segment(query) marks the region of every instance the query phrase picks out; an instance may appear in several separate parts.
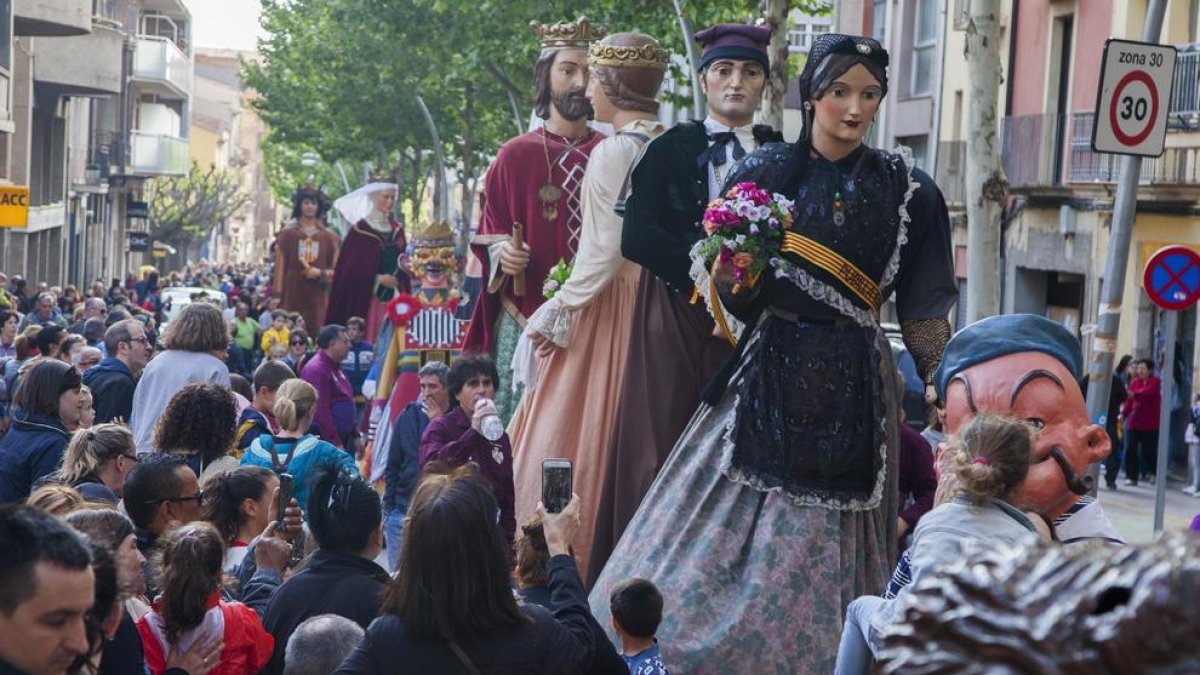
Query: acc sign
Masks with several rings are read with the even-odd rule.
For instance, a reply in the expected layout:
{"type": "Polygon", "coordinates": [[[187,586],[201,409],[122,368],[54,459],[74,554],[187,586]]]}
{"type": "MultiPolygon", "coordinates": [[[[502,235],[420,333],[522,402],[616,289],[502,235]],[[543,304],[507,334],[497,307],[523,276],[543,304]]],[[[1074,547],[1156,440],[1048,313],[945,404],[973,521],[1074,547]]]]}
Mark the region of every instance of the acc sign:
{"type": "Polygon", "coordinates": [[[0,227],[25,228],[28,223],[29,201],[30,189],[26,186],[0,186],[0,227]]]}
{"type": "Polygon", "coordinates": [[[1092,149],[1097,152],[1159,157],[1163,152],[1176,60],[1176,48],[1156,44],[1110,39],[1106,42],[1092,137],[1092,149]]]}
{"type": "Polygon", "coordinates": [[[1144,289],[1152,301],[1163,309],[1177,311],[1187,309],[1200,300],[1200,254],[1185,246],[1174,245],[1164,247],[1152,255],[1146,266],[1143,276],[1144,289]]]}

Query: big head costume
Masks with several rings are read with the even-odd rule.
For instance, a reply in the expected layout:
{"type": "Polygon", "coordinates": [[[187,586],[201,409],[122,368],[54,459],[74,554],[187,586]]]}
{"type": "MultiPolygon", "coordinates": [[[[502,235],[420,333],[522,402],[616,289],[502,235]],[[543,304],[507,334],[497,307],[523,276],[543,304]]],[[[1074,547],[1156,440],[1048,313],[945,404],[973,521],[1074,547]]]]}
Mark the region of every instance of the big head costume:
{"type": "MultiPolygon", "coordinates": [[[[471,247],[482,264],[486,291],[476,301],[465,346],[465,350],[492,353],[500,373],[496,402],[503,420],[508,420],[520,397],[513,392],[510,364],[520,335],[528,319],[545,299],[540,291],[543,279],[560,259],[570,261],[578,250],[582,223],[580,190],[588,156],[603,136],[589,128],[578,138],[563,137],[543,127],[507,141],[486,173],[481,221],[471,247]],[[517,295],[512,279],[500,271],[499,254],[504,244],[512,240],[514,225],[519,223],[531,258],[524,272],[525,292],[517,295]]],[[[585,58],[589,45],[606,34],[607,30],[584,19],[547,25],[534,22],[532,26],[543,46],[538,68],[538,115],[548,117],[552,99],[549,82],[551,66],[559,57],[585,58]]]]}
{"type": "MultiPolygon", "coordinates": [[[[873,306],[848,288],[845,280],[785,245],[768,273],[749,291],[717,283],[719,300],[745,324],[736,359],[714,383],[617,546],[592,592],[592,611],[603,626],[609,618],[607,596],[615,582],[635,575],[650,578],[675,604],[658,631],[665,659],[689,674],[770,671],[786,663],[794,672],[832,672],[846,607],[856,596],[882,590],[896,555],[898,420],[896,368],[873,306]]],[[[956,298],[947,216],[941,195],[930,177],[898,155],[860,146],[838,161],[825,160],[804,136],[797,144],[771,143],[744,158],[727,182],[751,182],[794,201],[789,238],[803,233],[813,247],[852,262],[885,299],[895,293],[897,314],[907,327],[906,341],[928,374],[936,367],[945,340],[915,344],[912,321],[942,325],[956,298]]],[[[887,54],[874,40],[833,34],[817,38],[801,79],[805,100],[819,98],[823,91],[804,87],[833,55],[848,54],[861,63],[887,64],[887,54]]],[[[698,288],[711,285],[702,258],[691,269],[698,288]]]]}
{"type": "Polygon", "coordinates": [[[325,312],[339,250],[339,238],[325,227],[324,219],[329,207],[328,198],[318,189],[307,185],[299,189],[293,195],[292,221],[277,235],[275,243],[275,263],[273,291],[281,297],[281,306],[285,311],[301,313],[307,326],[318,327],[324,324],[325,312]],[[307,201],[315,202],[317,209],[316,213],[317,227],[306,230],[303,225],[303,203],[307,201]]]}

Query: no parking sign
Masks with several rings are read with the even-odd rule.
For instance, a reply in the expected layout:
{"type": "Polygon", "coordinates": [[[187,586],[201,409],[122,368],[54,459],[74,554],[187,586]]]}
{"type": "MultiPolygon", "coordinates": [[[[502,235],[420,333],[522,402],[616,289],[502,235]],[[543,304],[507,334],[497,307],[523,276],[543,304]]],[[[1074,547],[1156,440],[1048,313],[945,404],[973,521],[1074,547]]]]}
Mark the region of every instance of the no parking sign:
{"type": "Polygon", "coordinates": [[[1109,39],[1105,46],[1092,138],[1092,149],[1097,152],[1157,157],[1163,153],[1176,61],[1176,50],[1173,46],[1114,39],[1109,39]]]}

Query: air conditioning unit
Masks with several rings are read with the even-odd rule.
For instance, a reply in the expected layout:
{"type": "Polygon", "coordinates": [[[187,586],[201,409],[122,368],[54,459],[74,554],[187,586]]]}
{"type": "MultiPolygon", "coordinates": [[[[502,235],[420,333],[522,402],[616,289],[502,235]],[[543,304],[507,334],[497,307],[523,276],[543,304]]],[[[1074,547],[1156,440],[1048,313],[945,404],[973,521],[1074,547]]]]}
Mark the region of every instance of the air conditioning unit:
{"type": "Polygon", "coordinates": [[[1061,235],[1066,236],[1074,236],[1077,232],[1077,213],[1075,208],[1069,205],[1065,204],[1060,207],[1060,213],[1059,230],[1061,235]]]}

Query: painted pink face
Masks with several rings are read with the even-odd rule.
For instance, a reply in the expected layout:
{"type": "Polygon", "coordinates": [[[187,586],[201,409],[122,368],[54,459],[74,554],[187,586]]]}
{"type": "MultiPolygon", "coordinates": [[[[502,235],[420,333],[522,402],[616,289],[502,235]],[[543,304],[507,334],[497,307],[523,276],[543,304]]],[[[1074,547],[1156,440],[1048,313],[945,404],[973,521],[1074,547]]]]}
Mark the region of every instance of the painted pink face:
{"type": "Polygon", "coordinates": [[[1064,471],[1051,456],[1053,449],[1060,448],[1077,476],[1085,475],[1090,465],[1106,458],[1111,451],[1111,441],[1103,427],[1089,422],[1083,395],[1075,379],[1064,365],[1052,356],[1038,352],[1024,352],[1008,355],[976,365],[959,374],[949,383],[946,393],[946,432],[953,435],[979,413],[1005,414],[1026,421],[1038,431],[1030,470],[1024,485],[1019,489],[1016,501],[1054,517],[1059,516],[1079,500],[1079,496],[1069,489],[1064,471]]]}

